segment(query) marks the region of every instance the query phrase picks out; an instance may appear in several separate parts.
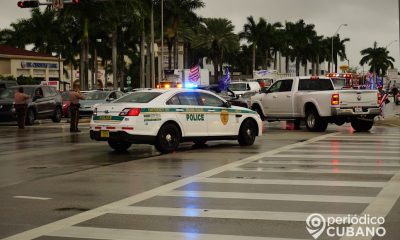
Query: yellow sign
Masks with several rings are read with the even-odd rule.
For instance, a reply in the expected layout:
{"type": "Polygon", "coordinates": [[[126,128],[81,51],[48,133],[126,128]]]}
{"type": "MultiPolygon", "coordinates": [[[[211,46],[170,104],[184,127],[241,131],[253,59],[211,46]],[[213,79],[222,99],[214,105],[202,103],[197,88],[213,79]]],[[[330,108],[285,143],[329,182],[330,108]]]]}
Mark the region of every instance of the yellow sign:
{"type": "Polygon", "coordinates": [[[227,110],[222,110],[220,115],[221,123],[222,121],[223,125],[227,125],[227,124],[229,120],[229,114],[227,110]]]}

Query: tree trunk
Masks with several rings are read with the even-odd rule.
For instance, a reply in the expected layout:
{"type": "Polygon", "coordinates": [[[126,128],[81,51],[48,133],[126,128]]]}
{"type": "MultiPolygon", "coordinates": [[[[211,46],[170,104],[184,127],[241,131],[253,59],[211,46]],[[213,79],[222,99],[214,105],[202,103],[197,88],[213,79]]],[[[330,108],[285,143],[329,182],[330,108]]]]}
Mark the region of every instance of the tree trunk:
{"type": "Polygon", "coordinates": [[[274,54],[274,69],[277,70],[277,64],[278,60],[277,62],[278,58],[278,51],[275,51],[274,54]]]}
{"type": "Polygon", "coordinates": [[[307,69],[308,71],[308,62],[306,61],[304,65],[304,76],[308,76],[309,75],[307,69]]]}
{"type": "Polygon", "coordinates": [[[143,29],[141,38],[140,51],[140,60],[141,58],[140,65],[140,86],[141,88],[145,88],[145,37],[144,22],[143,24],[143,29]]]}
{"type": "Polygon", "coordinates": [[[320,59],[319,54],[317,54],[316,65],[316,74],[319,75],[320,75],[320,59]]]}
{"type": "Polygon", "coordinates": [[[286,74],[289,73],[289,58],[287,55],[285,58],[285,70],[286,74]]]}
{"type": "Polygon", "coordinates": [[[112,34],[112,63],[113,81],[113,86],[114,90],[117,90],[118,88],[117,69],[117,27],[115,26],[113,31],[112,34]]]}
{"type": "Polygon", "coordinates": [[[253,52],[252,59],[253,57],[252,62],[252,70],[255,71],[256,69],[255,64],[256,66],[256,45],[257,44],[253,43],[253,50],[252,48],[253,52]]]}
{"type": "Polygon", "coordinates": [[[172,39],[169,39],[168,42],[168,68],[169,70],[172,69],[172,50],[173,44],[172,39]]]}
{"type": "Polygon", "coordinates": [[[217,84],[218,83],[218,79],[219,73],[218,68],[219,64],[217,58],[215,58],[213,59],[214,73],[214,84],[217,84]]]}
{"type": "Polygon", "coordinates": [[[295,59],[296,63],[296,76],[300,76],[300,62],[298,58],[296,56],[296,61],[295,59]]]}

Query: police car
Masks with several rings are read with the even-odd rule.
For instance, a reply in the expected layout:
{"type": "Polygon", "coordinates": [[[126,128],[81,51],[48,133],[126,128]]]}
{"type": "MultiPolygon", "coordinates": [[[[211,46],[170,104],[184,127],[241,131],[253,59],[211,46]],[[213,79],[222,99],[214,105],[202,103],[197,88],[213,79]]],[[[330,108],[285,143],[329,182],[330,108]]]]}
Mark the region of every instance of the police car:
{"type": "Polygon", "coordinates": [[[256,137],[262,135],[262,121],[256,112],[246,108],[232,106],[222,98],[208,91],[197,89],[153,89],[137,91],[127,95],[111,103],[98,105],[94,110],[90,126],[90,138],[99,141],[107,141],[110,147],[117,151],[126,151],[133,143],[154,145],[159,152],[168,153],[175,151],[180,143],[191,141],[197,144],[203,144],[211,140],[238,140],[239,144],[243,146],[253,145],[256,137]]]}

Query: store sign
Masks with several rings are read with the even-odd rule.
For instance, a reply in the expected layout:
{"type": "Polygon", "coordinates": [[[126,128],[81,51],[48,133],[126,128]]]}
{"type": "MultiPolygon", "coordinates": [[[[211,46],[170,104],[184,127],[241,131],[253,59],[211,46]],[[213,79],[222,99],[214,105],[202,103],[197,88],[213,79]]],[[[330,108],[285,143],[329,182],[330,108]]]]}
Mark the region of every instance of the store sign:
{"type": "Polygon", "coordinates": [[[51,63],[35,62],[31,62],[21,61],[21,67],[24,68],[45,68],[54,69],[58,69],[58,64],[56,63],[51,63]]]}

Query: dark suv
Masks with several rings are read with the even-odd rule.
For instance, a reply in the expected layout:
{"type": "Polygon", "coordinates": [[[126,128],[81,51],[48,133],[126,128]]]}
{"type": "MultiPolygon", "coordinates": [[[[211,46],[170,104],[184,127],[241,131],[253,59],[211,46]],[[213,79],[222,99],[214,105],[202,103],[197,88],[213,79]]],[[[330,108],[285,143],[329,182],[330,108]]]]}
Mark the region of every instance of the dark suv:
{"type": "Polygon", "coordinates": [[[47,119],[49,118],[53,120],[53,122],[60,122],[62,115],[62,100],[61,96],[55,88],[50,86],[30,85],[22,85],[18,87],[11,87],[0,92],[0,121],[9,121],[16,120],[16,114],[15,109],[13,105],[13,98],[15,93],[19,87],[23,87],[25,93],[31,96],[32,98],[28,103],[28,108],[26,118],[26,125],[32,125],[36,119],[47,119]]]}

